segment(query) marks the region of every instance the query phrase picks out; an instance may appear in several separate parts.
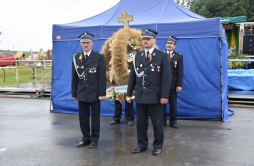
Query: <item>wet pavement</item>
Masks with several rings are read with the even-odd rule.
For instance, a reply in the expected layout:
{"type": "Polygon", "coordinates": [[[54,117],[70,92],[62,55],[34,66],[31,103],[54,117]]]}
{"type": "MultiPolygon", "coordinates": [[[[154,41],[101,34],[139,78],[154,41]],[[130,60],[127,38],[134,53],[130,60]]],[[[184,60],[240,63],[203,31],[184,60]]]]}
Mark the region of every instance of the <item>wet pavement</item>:
{"type": "Polygon", "coordinates": [[[227,123],[216,121],[184,120],[179,120],[178,124],[180,128],[177,130],[167,126],[164,128],[165,136],[164,144],[161,155],[155,156],[152,155],[152,149],[153,134],[151,122],[149,125],[148,133],[149,137],[149,145],[147,151],[137,154],[132,154],[132,150],[136,147],[136,121],[134,121],[134,126],[128,126],[123,118],[120,125],[108,125],[113,117],[101,117],[101,133],[97,148],[89,150],[88,146],[77,148],[76,145],[81,139],[81,134],[78,121],[78,115],[55,113],[50,113],[50,100],[40,99],[8,98],[0,98],[0,166],[34,166],[36,165],[45,166],[125,166],[130,165],[139,166],[234,166],[247,166],[254,165],[254,112],[253,108],[240,108],[236,107],[230,108],[236,112],[231,118],[231,122],[227,123]]]}
{"type": "Polygon", "coordinates": [[[0,86],[0,97],[10,97],[27,98],[37,98],[42,97],[40,98],[46,97],[48,98],[51,94],[51,82],[49,81],[44,82],[40,81],[42,82],[37,82],[25,84],[21,84],[9,86],[0,86]]]}

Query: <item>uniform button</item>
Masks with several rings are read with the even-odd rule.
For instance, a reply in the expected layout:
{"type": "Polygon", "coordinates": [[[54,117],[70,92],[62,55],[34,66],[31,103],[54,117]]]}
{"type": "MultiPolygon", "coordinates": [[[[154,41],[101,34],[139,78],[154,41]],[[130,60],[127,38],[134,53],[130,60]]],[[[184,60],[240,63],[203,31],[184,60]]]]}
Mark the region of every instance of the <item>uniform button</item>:
{"type": "Polygon", "coordinates": [[[144,68],[145,70],[147,69],[145,68],[144,68]]]}
{"type": "Polygon", "coordinates": [[[86,86],[88,86],[87,83],[86,86]]]}
{"type": "Polygon", "coordinates": [[[146,74],[143,75],[146,76],[146,74]]]}
{"type": "Polygon", "coordinates": [[[144,89],[146,88],[145,86],[144,89]]]}

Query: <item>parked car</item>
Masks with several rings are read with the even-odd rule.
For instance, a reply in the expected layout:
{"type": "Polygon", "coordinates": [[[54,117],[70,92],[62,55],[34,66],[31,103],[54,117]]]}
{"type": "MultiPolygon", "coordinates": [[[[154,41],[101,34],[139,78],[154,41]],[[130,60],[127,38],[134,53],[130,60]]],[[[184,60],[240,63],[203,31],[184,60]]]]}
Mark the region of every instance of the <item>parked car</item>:
{"type": "Polygon", "coordinates": [[[15,54],[7,52],[0,52],[0,66],[3,66],[14,65],[16,64],[17,56],[16,58],[15,54]]]}

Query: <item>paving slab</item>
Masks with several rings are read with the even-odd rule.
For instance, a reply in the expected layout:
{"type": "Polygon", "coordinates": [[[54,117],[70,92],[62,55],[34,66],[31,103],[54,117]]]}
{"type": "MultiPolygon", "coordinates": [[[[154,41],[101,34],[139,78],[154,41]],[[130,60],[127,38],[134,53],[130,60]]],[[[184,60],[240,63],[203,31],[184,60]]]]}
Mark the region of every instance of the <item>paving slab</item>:
{"type": "Polygon", "coordinates": [[[164,129],[165,135],[164,145],[161,154],[157,156],[152,155],[153,132],[151,122],[148,129],[149,143],[147,151],[137,154],[132,154],[132,150],[136,147],[136,143],[137,139],[136,134],[136,119],[133,126],[128,126],[123,118],[120,124],[116,125],[108,125],[113,117],[101,117],[101,133],[97,148],[89,150],[88,146],[77,148],[76,145],[81,139],[81,134],[78,121],[78,115],[55,113],[50,113],[50,100],[40,99],[12,98],[0,98],[0,166],[34,166],[36,165],[45,166],[127,166],[131,165],[138,166],[224,166],[237,166],[242,165],[247,166],[254,165],[254,112],[253,108],[241,108],[235,107],[229,108],[235,111],[230,123],[226,123],[219,121],[189,120],[178,120],[179,130],[171,128],[168,124],[164,129]]]}

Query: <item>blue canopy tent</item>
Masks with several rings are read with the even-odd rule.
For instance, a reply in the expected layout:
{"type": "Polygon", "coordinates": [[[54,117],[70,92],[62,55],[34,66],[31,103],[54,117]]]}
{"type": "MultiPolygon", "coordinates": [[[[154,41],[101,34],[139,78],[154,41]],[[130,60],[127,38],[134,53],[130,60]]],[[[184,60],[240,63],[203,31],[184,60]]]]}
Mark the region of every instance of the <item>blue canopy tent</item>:
{"type": "MultiPolygon", "coordinates": [[[[178,102],[178,119],[205,119],[229,121],[230,111],[228,108],[227,89],[227,44],[224,38],[225,34],[221,24],[220,18],[205,18],[184,8],[176,3],[172,0],[119,0],[121,1],[108,10],[93,17],[80,21],[67,24],[53,25],[53,57],[52,61],[53,65],[52,78],[52,101],[53,107],[52,112],[71,113],[77,114],[77,104],[72,100],[71,93],[71,70],[72,56],[77,52],[82,51],[78,37],[83,31],[87,31],[95,35],[93,49],[100,51],[105,41],[124,25],[118,23],[117,18],[122,16],[122,12],[126,11],[129,15],[133,15],[134,21],[130,22],[130,27],[142,30],[146,28],[150,28],[158,31],[157,42],[157,46],[164,51],[167,36],[172,35],[179,38],[176,50],[180,52],[184,55],[184,78],[183,91],[179,93],[178,102]]],[[[112,101],[103,101],[102,106],[101,115],[106,116],[113,116],[114,112],[114,105],[112,101]]]]}

